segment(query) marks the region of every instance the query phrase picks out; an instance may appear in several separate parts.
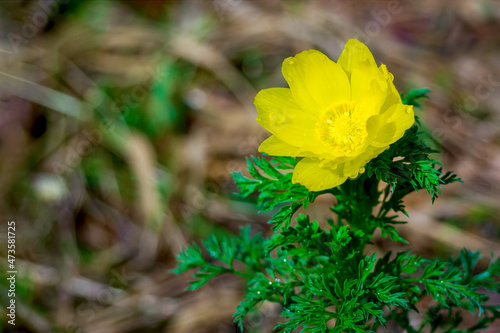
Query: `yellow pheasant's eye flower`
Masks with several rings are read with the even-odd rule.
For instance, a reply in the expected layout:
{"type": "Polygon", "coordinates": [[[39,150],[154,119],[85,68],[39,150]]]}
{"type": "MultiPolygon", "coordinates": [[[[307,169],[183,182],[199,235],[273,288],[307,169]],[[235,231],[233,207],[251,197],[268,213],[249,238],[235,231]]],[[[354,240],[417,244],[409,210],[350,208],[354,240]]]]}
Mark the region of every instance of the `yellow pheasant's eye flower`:
{"type": "Polygon", "coordinates": [[[282,72],[290,88],[271,88],[260,91],[255,98],[255,103],[258,113],[257,121],[265,128],[273,134],[260,145],[259,150],[273,156],[286,156],[303,157],[295,167],[292,181],[303,185],[311,191],[319,191],[339,186],[349,178],[354,178],[363,172],[366,164],[402,137],[404,133],[414,122],[413,106],[404,105],[393,83],[393,75],[389,73],[385,65],[378,67],[369,49],[363,43],[351,38],[336,63],[317,50],[305,51],[284,61],[282,67],[282,72]]]}

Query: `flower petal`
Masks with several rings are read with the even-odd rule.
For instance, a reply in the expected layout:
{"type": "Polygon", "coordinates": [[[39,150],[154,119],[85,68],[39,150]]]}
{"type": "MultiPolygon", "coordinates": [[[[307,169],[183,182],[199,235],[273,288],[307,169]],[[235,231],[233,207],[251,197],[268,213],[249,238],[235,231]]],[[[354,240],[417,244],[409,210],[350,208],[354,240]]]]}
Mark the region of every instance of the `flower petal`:
{"type": "Polygon", "coordinates": [[[383,105],[386,99],[388,86],[384,77],[377,67],[368,67],[360,68],[358,67],[353,69],[351,77],[351,82],[352,100],[356,102],[359,106],[360,114],[366,119],[372,116],[380,113],[382,105],[383,105]]]}
{"type": "Polygon", "coordinates": [[[312,191],[319,191],[339,186],[349,178],[354,178],[363,172],[366,164],[403,136],[405,131],[414,123],[413,107],[403,104],[393,82],[393,76],[387,69],[385,65],[377,66],[372,54],[364,44],[356,40],[348,40],[337,64],[318,51],[312,50],[303,52],[284,61],[282,71],[291,88],[274,88],[261,91],[256,97],[255,102],[259,115],[256,119],[273,134],[261,144],[258,150],[275,156],[286,156],[303,157],[294,168],[292,182],[302,184],[312,191]],[[347,137],[355,146],[341,144],[347,137]]]}
{"type": "Polygon", "coordinates": [[[318,115],[333,104],[350,101],[350,88],[349,81],[345,73],[339,65],[332,61],[325,55],[318,51],[314,50],[311,50],[302,52],[294,57],[287,58],[283,63],[282,68],[282,72],[289,85],[295,99],[300,106],[307,112],[314,115],[318,115]]]}
{"type": "Polygon", "coordinates": [[[300,150],[300,156],[311,157],[316,157],[320,156],[323,158],[331,160],[339,158],[344,155],[329,148],[317,139],[318,137],[316,136],[303,144],[300,150]]]}
{"type": "Polygon", "coordinates": [[[347,176],[353,178],[364,172],[364,166],[371,160],[376,157],[381,153],[388,148],[388,146],[384,147],[377,147],[369,146],[364,152],[353,159],[344,163],[343,168],[343,173],[347,176]]]}
{"type": "Polygon", "coordinates": [[[357,68],[365,69],[366,68],[377,67],[375,60],[372,54],[368,48],[364,44],[359,41],[355,39],[349,39],[345,45],[344,49],[339,58],[337,63],[342,67],[349,78],[351,78],[351,75],[354,69],[357,68]]]}
{"type": "Polygon", "coordinates": [[[316,125],[317,121],[314,117],[305,113],[294,101],[290,89],[286,88],[271,88],[260,91],[255,98],[255,104],[258,114],[257,120],[263,127],[283,141],[289,144],[300,147],[311,137],[315,137],[314,129],[316,125]]]}
{"type": "Polygon", "coordinates": [[[367,125],[368,131],[373,131],[374,135],[370,145],[376,147],[382,147],[390,145],[400,139],[404,134],[406,130],[412,126],[415,121],[413,107],[408,105],[401,104],[397,104],[392,106],[384,113],[378,116],[375,116],[369,119],[367,125]]]}
{"type": "Polygon", "coordinates": [[[262,142],[258,149],[259,152],[262,152],[272,156],[299,156],[300,148],[289,144],[279,139],[276,135],[273,135],[268,138],[262,142]]]}
{"type": "Polygon", "coordinates": [[[320,167],[321,160],[317,158],[305,158],[299,161],[294,170],[292,180],[293,183],[299,183],[306,187],[309,191],[319,191],[332,188],[340,185],[346,181],[347,177],[342,172],[338,172],[340,165],[335,169],[327,167],[320,167]]]}
{"type": "Polygon", "coordinates": [[[402,104],[401,96],[400,95],[395,87],[393,82],[394,78],[394,76],[389,72],[384,64],[383,64],[379,67],[379,71],[381,72],[385,79],[387,83],[387,94],[386,99],[382,107],[381,108],[381,112],[379,113],[382,113],[389,109],[392,105],[397,104],[402,104]]]}
{"type": "MultiPolygon", "coordinates": [[[[262,142],[258,149],[259,152],[265,153],[271,156],[282,156],[305,157],[319,157],[319,152],[318,145],[313,145],[307,142],[301,147],[297,147],[289,144],[280,139],[276,135],[272,135],[262,142]]],[[[328,152],[324,152],[321,156],[331,158],[336,158],[335,154],[329,154],[328,152]]],[[[323,147],[319,146],[321,148],[323,147]]]]}

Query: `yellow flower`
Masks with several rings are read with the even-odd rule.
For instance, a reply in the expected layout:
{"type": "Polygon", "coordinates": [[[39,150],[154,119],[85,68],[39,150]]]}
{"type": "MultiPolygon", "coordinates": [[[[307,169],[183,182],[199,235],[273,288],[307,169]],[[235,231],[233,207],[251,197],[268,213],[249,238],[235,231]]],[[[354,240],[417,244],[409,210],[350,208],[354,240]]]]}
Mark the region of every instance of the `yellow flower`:
{"type": "Polygon", "coordinates": [[[393,75],[389,73],[385,65],[378,67],[369,49],[363,43],[351,38],[336,63],[320,52],[315,50],[305,51],[284,61],[282,67],[282,73],[291,88],[271,88],[260,91],[255,98],[255,103],[258,113],[257,121],[265,128],[273,134],[260,145],[259,150],[273,156],[287,156],[302,157],[294,169],[292,181],[303,185],[311,191],[319,191],[335,187],[363,172],[366,164],[403,136],[404,132],[414,124],[413,106],[404,105],[393,83],[393,75]]]}

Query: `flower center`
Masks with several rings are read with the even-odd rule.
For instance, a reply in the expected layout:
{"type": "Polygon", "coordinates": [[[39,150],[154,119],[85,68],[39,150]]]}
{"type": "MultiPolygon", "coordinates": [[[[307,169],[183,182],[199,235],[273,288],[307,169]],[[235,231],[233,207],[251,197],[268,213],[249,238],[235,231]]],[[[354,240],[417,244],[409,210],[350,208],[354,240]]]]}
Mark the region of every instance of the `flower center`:
{"type": "Polygon", "coordinates": [[[356,103],[350,102],[336,105],[326,111],[319,119],[316,130],[320,140],[326,146],[338,152],[347,154],[350,153],[363,144],[367,136],[366,121],[359,116],[358,107],[356,103]]]}

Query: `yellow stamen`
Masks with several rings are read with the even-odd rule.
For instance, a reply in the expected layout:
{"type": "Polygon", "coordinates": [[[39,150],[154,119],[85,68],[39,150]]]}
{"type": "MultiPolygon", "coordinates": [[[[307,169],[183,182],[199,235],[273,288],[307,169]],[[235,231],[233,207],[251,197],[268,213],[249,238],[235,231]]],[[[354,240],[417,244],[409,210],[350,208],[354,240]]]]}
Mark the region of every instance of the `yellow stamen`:
{"type": "Polygon", "coordinates": [[[337,104],[325,112],[318,121],[316,131],[321,142],[327,147],[344,154],[349,154],[364,143],[367,136],[366,124],[366,120],[358,116],[358,107],[355,102],[337,104]]]}

